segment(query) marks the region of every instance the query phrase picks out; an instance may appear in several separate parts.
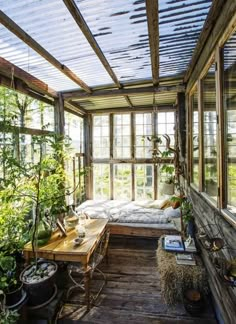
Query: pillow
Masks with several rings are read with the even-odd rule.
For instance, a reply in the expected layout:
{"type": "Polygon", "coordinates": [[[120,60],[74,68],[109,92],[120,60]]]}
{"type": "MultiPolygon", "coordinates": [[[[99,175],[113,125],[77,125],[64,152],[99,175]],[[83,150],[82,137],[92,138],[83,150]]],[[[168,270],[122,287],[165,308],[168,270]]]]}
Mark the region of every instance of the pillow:
{"type": "Polygon", "coordinates": [[[165,209],[171,206],[172,203],[171,202],[168,198],[167,200],[164,200],[160,206],[160,209],[165,209]]]}
{"type": "Polygon", "coordinates": [[[176,218],[180,217],[180,208],[174,209],[172,207],[168,207],[168,208],[164,210],[164,216],[171,218],[176,218]]]}

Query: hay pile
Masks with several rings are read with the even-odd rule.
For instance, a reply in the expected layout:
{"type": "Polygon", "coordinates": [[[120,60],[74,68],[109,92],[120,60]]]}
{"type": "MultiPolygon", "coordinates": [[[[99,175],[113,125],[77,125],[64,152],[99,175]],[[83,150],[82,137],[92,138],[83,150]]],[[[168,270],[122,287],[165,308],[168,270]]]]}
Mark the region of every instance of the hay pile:
{"type": "Polygon", "coordinates": [[[161,238],[160,238],[158,247],[157,252],[157,266],[160,276],[161,291],[164,301],[168,304],[173,304],[178,301],[182,301],[183,294],[186,289],[190,288],[194,288],[200,290],[200,292],[205,292],[207,289],[207,278],[206,271],[204,267],[200,258],[198,257],[196,266],[184,265],[178,265],[176,262],[175,253],[167,252],[161,248],[161,242],[161,238]]]}

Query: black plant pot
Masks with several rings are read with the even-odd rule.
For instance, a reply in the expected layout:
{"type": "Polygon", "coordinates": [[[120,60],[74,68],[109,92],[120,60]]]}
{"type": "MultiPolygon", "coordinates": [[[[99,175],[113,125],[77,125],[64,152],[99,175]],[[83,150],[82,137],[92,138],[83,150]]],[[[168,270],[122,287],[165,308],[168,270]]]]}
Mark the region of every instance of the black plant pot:
{"type": "Polygon", "coordinates": [[[184,292],[183,300],[185,309],[188,313],[194,316],[197,316],[201,314],[205,307],[204,300],[201,294],[198,290],[193,289],[189,289],[184,292]]]}
{"type": "Polygon", "coordinates": [[[25,273],[25,272],[29,270],[32,266],[33,265],[30,265],[23,270],[20,276],[20,278],[23,283],[24,288],[26,291],[28,295],[28,302],[29,306],[35,306],[42,305],[46,304],[47,301],[51,299],[51,298],[54,294],[55,290],[55,280],[56,274],[58,267],[56,263],[52,261],[45,261],[38,263],[49,263],[54,265],[55,266],[55,270],[51,276],[49,277],[43,278],[38,282],[30,283],[25,280],[24,281],[25,273]]]}
{"type": "Polygon", "coordinates": [[[25,297],[25,293],[23,289],[23,285],[21,282],[18,287],[10,292],[6,293],[6,306],[9,307],[14,307],[14,306],[19,304],[21,300],[25,297]]]}

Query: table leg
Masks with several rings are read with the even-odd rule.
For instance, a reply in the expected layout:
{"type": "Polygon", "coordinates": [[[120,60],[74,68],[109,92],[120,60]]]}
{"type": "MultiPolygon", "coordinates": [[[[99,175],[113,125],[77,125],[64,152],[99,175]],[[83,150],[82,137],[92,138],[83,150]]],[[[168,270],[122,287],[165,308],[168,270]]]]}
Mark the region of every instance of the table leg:
{"type": "Polygon", "coordinates": [[[85,271],[84,277],[85,293],[85,302],[87,306],[87,310],[91,309],[90,308],[90,271],[85,271]]]}

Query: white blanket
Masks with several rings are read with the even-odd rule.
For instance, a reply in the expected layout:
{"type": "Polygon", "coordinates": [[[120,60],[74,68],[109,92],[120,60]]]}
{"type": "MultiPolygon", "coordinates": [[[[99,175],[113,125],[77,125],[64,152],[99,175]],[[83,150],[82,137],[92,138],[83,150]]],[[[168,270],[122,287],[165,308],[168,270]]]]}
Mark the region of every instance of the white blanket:
{"type": "Polygon", "coordinates": [[[169,218],[164,215],[163,211],[159,208],[161,201],[131,201],[109,200],[87,200],[75,209],[79,213],[83,211],[88,214],[90,218],[108,218],[110,223],[111,222],[126,223],[165,224],[169,223],[169,218]]]}

